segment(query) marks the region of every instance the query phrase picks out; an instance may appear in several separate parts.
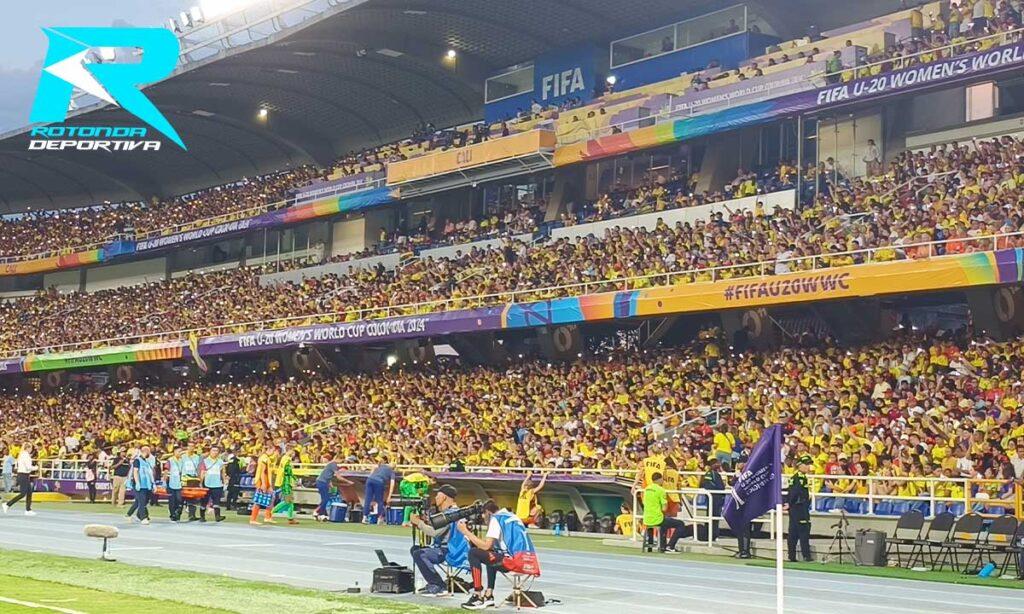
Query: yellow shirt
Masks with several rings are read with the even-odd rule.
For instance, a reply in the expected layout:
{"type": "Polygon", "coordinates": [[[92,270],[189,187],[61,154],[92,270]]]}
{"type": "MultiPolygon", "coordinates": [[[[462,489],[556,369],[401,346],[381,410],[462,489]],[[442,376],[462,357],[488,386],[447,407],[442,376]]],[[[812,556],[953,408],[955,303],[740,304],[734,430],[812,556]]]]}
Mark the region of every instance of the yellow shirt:
{"type": "Polygon", "coordinates": [[[534,502],[536,498],[531,489],[519,493],[518,498],[517,497],[516,513],[517,517],[524,522],[524,523],[530,519],[530,512],[533,507],[534,502]]]}
{"type": "Polygon", "coordinates": [[[725,433],[717,432],[714,436],[714,451],[717,455],[719,453],[726,454],[732,454],[735,443],[735,436],[731,433],[725,433]]]}
{"type": "Polygon", "coordinates": [[[633,532],[633,515],[626,513],[622,513],[616,519],[616,525],[619,529],[620,533],[625,536],[632,536],[633,532]]]}
{"type": "Polygon", "coordinates": [[[643,482],[642,486],[645,487],[652,482],[652,476],[655,472],[664,474],[666,466],[666,459],[664,455],[660,454],[656,454],[644,459],[641,464],[643,472],[643,482]]]}

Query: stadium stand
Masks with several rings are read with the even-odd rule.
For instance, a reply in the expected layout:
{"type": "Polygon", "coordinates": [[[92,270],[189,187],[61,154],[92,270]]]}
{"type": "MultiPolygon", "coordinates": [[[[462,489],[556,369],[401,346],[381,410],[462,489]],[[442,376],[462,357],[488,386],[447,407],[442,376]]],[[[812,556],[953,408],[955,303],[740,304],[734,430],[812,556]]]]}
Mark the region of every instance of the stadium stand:
{"type": "MultiPolygon", "coordinates": [[[[810,202],[800,210],[758,208],[724,217],[720,212],[696,224],[659,224],[654,228],[611,228],[600,237],[586,236],[530,244],[512,239],[492,248],[470,250],[455,257],[414,259],[401,269],[374,268],[293,283],[276,293],[259,292],[258,269],[237,269],[91,293],[49,292],[0,304],[0,347],[5,351],[144,336],[181,338],[172,332],[213,327],[236,333],[261,327],[260,321],[291,316],[293,324],[322,313],[343,313],[345,321],[384,315],[419,313],[512,300],[535,300],[583,292],[581,285],[557,290],[582,281],[605,282],[586,291],[649,287],[654,282],[647,276],[674,271],[685,272],[682,283],[742,277],[764,273],[762,266],[739,267],[772,261],[772,273],[854,265],[868,258],[876,262],[1020,246],[1023,209],[1018,196],[1024,176],[1024,141],[1008,137],[984,142],[938,146],[928,151],[898,155],[889,173],[881,177],[846,179],[837,168],[808,168],[810,202]],[[876,248],[870,255],[857,250],[876,248]],[[979,239],[1003,234],[998,240],[979,239]],[[917,246],[938,240],[942,244],[917,246]]],[[[637,192],[623,211],[665,210],[670,200],[688,205],[680,186],[671,200],[668,189],[637,192]]],[[[741,193],[757,192],[756,179],[744,172],[736,185],[741,193]]],[[[793,166],[781,165],[774,180],[790,185],[793,166]]],[[[604,199],[594,209],[611,208],[604,199]]]]}
{"type": "MultiPolygon", "coordinates": [[[[262,441],[296,439],[305,426],[336,422],[303,437],[299,460],[315,464],[339,447],[349,462],[373,462],[383,454],[399,463],[442,467],[458,461],[468,466],[614,470],[634,467],[648,452],[668,447],[682,471],[699,473],[716,452],[743,459],[767,422],[787,424],[786,450],[791,458],[810,453],[816,475],[1004,479],[1004,468],[1024,458],[1024,421],[1019,412],[1024,396],[1018,376],[1024,355],[1024,339],[994,344],[962,330],[929,336],[908,332],[889,341],[842,350],[825,342],[733,356],[715,334],[703,335],[687,347],[646,353],[631,349],[606,350],[568,365],[528,361],[499,368],[466,366],[450,362],[367,375],[320,376],[304,381],[269,372],[222,376],[200,383],[130,390],[110,388],[0,397],[0,432],[20,428],[20,438],[38,445],[41,459],[75,459],[112,448],[150,444],[163,451],[204,426],[204,439],[246,455],[258,451],[262,441]],[[728,407],[725,421],[737,442],[735,449],[721,450],[719,440],[700,407],[728,407]]],[[[912,497],[923,493],[915,481],[877,481],[874,494],[912,497]]],[[[864,483],[842,478],[815,484],[819,492],[866,494],[864,483]]],[[[995,500],[1005,495],[998,483],[983,485],[995,500]]],[[[940,492],[938,496],[963,497],[963,492],[940,492]]]]}
{"type": "MultiPolygon", "coordinates": [[[[345,154],[324,169],[304,167],[216,187],[162,202],[93,206],[64,212],[35,211],[0,221],[0,256],[29,256],[37,258],[98,244],[129,230],[165,234],[251,216],[283,201],[290,191],[318,178],[331,180],[358,174],[383,171],[389,162],[409,159],[435,151],[463,146],[535,128],[543,124],[552,126],[562,144],[650,125],[652,115],[697,113],[686,106],[685,94],[746,82],[755,90],[760,82],[775,81],[793,70],[815,65],[814,77],[826,81],[847,81],[989,48],[1020,39],[1021,16],[1009,3],[998,3],[998,10],[983,23],[967,18],[971,9],[966,2],[958,8],[965,18],[943,20],[943,3],[936,2],[833,31],[820,40],[795,40],[782,43],[733,70],[724,70],[714,62],[706,69],[649,85],[605,94],[586,105],[570,101],[558,107],[525,110],[521,116],[488,126],[476,123],[440,130],[423,123],[409,139],[345,154]]],[[[700,107],[701,113],[716,109],[715,104],[700,107]]]]}

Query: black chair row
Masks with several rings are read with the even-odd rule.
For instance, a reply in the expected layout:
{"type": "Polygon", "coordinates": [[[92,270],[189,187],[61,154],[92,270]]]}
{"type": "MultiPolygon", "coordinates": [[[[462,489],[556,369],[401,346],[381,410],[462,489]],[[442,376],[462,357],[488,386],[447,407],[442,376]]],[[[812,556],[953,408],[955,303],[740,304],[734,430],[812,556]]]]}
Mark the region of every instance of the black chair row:
{"type": "Polygon", "coordinates": [[[984,516],[972,513],[966,514],[957,519],[949,512],[937,514],[925,530],[925,519],[920,511],[912,510],[902,514],[888,542],[887,555],[896,559],[898,565],[903,566],[903,554],[909,554],[906,564],[906,568],[929,565],[932,570],[944,571],[947,565],[952,569],[966,574],[975,573],[985,565],[986,560],[994,562],[1001,556],[1000,576],[1005,575],[1011,564],[1019,578],[1023,571],[1018,564],[1019,557],[1024,554],[1024,523],[1019,523],[1016,517],[1007,515],[992,519],[986,530],[984,516]],[[966,552],[967,560],[960,566],[960,558],[966,552]]]}

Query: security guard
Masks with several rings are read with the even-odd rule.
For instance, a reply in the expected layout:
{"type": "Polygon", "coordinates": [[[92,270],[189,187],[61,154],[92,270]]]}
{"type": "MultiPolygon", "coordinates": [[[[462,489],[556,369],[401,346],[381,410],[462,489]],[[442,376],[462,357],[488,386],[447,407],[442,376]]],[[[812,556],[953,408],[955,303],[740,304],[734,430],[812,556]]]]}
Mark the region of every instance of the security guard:
{"type": "MultiPolygon", "coordinates": [[[[710,495],[710,510],[713,517],[720,518],[722,514],[725,499],[725,495],[720,492],[726,490],[725,482],[721,473],[721,463],[719,459],[713,456],[708,459],[707,470],[703,476],[700,483],[700,488],[712,491],[719,491],[719,493],[710,495]]],[[[712,539],[717,540],[719,536],[719,521],[715,519],[712,523],[712,539]]]]}
{"type": "Polygon", "coordinates": [[[797,470],[791,477],[786,500],[789,520],[789,529],[787,538],[789,561],[796,562],[796,547],[799,540],[804,561],[813,561],[810,549],[810,495],[808,489],[808,481],[806,473],[814,460],[806,454],[799,457],[797,463],[797,470]]]}

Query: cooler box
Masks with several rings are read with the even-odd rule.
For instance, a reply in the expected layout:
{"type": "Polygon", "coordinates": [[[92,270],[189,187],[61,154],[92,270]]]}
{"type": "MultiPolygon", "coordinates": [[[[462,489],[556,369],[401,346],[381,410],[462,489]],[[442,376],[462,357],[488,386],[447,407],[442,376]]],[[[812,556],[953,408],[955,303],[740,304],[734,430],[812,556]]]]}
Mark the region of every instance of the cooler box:
{"type": "Polygon", "coordinates": [[[390,507],[387,509],[386,524],[391,525],[402,525],[404,514],[404,507],[390,507]]]}
{"type": "Polygon", "coordinates": [[[329,522],[340,523],[345,523],[348,510],[347,504],[343,502],[332,502],[328,504],[327,514],[329,522]]]}

